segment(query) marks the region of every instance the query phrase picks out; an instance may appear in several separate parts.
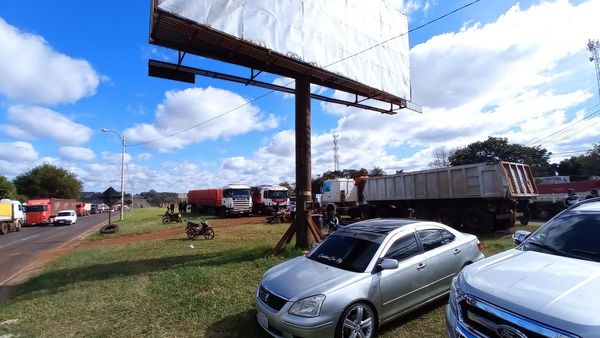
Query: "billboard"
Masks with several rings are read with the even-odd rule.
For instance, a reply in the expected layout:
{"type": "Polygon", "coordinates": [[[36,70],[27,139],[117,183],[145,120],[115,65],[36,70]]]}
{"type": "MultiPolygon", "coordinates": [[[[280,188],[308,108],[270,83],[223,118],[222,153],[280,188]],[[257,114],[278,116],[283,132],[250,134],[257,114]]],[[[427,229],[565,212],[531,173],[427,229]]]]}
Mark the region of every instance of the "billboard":
{"type": "MultiPolygon", "coordinates": [[[[410,100],[409,46],[407,33],[408,27],[407,18],[392,1],[379,0],[183,0],[154,0],[154,12],[161,11],[198,25],[203,28],[230,38],[238,39],[253,46],[268,50],[291,61],[311,66],[331,77],[337,77],[390,95],[394,98],[410,100]]],[[[159,31],[155,36],[163,43],[177,42],[177,38],[162,38],[159,31]]],[[[335,89],[346,89],[353,93],[353,85],[346,88],[337,81],[335,89]]],[[[244,48],[236,49],[232,44],[231,49],[244,54],[244,48]]],[[[151,24],[160,27],[160,19],[151,24]]],[[[191,37],[196,38],[195,34],[190,31],[191,37]]],[[[288,69],[295,70],[292,64],[288,69]]]]}

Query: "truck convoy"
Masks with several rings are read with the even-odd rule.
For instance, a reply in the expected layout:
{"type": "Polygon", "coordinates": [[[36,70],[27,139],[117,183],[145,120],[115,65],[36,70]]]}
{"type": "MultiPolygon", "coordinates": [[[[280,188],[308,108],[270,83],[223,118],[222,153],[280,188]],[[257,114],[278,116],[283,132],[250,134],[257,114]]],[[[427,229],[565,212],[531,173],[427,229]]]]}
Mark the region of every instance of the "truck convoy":
{"type": "Polygon", "coordinates": [[[76,210],[77,201],[74,199],[68,199],[48,198],[46,199],[32,199],[28,200],[25,210],[26,212],[26,225],[36,225],[38,224],[45,225],[53,223],[54,218],[59,211],[66,210],[76,210]]]}
{"type": "Polygon", "coordinates": [[[191,206],[193,212],[206,211],[219,216],[236,215],[249,215],[252,208],[252,201],[250,193],[250,187],[242,184],[230,184],[221,188],[190,190],[187,196],[188,202],[191,206]]]}
{"type": "Polygon", "coordinates": [[[547,220],[566,208],[563,201],[569,189],[573,189],[581,201],[588,195],[592,189],[596,189],[600,190],[600,180],[594,180],[572,181],[569,176],[554,176],[552,177],[544,177],[536,178],[539,195],[536,199],[532,200],[531,209],[533,217],[543,220],[547,220]]]}
{"type": "Polygon", "coordinates": [[[281,208],[287,208],[290,202],[287,188],[279,185],[261,185],[251,188],[252,202],[252,209],[253,213],[257,213],[272,214],[275,205],[281,208]]]}
{"type": "Polygon", "coordinates": [[[413,216],[420,219],[435,220],[456,228],[461,226],[468,232],[485,232],[514,225],[517,218],[521,218],[523,223],[527,223],[529,215],[527,207],[530,199],[537,196],[537,188],[528,165],[516,163],[500,162],[498,163],[482,163],[372,177],[361,177],[353,180],[342,178],[325,181],[322,188],[321,203],[326,215],[348,215],[354,218],[389,217],[406,217],[413,216]]]}
{"type": "Polygon", "coordinates": [[[16,231],[20,231],[22,225],[24,221],[25,215],[22,204],[18,201],[7,199],[2,199],[0,202],[0,234],[5,234],[12,230],[16,231]]]}

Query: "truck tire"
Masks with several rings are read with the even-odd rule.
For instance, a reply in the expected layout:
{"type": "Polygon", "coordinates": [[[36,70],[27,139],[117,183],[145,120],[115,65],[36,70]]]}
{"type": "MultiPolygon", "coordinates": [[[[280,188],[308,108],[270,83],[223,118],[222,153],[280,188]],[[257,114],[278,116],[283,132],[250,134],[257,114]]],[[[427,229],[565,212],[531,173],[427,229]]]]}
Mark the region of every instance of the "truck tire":
{"type": "Polygon", "coordinates": [[[0,234],[2,234],[2,235],[7,233],[9,229],[8,227],[8,223],[5,222],[0,224],[0,234]]]}
{"type": "Polygon", "coordinates": [[[464,229],[468,232],[476,233],[480,233],[491,232],[493,229],[493,222],[492,215],[488,212],[478,208],[467,208],[463,213],[461,218],[464,229]]]}

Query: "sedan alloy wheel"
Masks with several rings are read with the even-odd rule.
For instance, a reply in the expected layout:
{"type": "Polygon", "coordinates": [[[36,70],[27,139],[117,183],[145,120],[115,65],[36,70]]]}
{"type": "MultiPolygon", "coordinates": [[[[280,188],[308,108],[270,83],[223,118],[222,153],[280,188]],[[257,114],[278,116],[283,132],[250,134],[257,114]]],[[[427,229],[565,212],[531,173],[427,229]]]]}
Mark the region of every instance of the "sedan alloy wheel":
{"type": "Polygon", "coordinates": [[[352,305],[346,309],[340,319],[340,323],[338,325],[338,332],[337,337],[346,338],[370,338],[375,336],[375,317],[371,308],[364,303],[360,302],[352,305]]]}

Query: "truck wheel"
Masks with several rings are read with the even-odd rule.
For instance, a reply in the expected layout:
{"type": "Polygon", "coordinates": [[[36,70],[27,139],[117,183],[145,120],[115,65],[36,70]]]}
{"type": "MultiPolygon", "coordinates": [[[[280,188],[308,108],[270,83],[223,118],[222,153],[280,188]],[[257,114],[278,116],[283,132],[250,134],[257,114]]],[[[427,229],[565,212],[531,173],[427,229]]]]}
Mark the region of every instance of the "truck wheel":
{"type": "Polygon", "coordinates": [[[447,225],[451,227],[456,228],[457,224],[457,215],[455,211],[453,209],[449,208],[439,208],[435,213],[434,219],[439,222],[443,224],[447,225]]]}
{"type": "Polygon", "coordinates": [[[515,226],[516,222],[515,217],[508,219],[502,219],[496,220],[495,228],[498,229],[505,229],[510,228],[515,226]]]}
{"type": "Polygon", "coordinates": [[[6,234],[8,231],[8,223],[3,222],[5,223],[0,224],[0,234],[6,234]]]}
{"type": "Polygon", "coordinates": [[[463,226],[467,232],[478,233],[491,232],[493,229],[493,220],[491,214],[481,209],[475,208],[467,208],[463,213],[462,218],[462,222],[463,226]]]}

